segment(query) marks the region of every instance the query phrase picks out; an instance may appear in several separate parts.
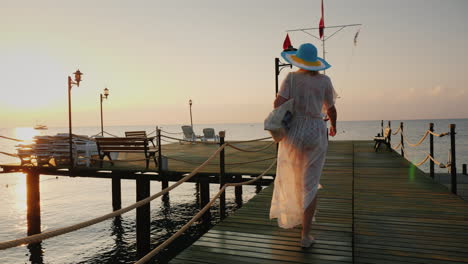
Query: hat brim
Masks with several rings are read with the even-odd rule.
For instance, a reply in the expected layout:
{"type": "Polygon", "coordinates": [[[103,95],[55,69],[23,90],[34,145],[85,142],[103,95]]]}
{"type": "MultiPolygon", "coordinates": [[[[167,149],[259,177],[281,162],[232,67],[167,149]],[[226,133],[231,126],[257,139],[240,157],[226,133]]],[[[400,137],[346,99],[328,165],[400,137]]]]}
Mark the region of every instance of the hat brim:
{"type": "Polygon", "coordinates": [[[318,71],[325,70],[331,67],[331,65],[323,59],[318,57],[317,56],[317,61],[313,62],[310,62],[304,61],[300,59],[295,56],[297,52],[298,51],[282,51],[281,55],[287,62],[299,68],[311,71],[318,71]]]}

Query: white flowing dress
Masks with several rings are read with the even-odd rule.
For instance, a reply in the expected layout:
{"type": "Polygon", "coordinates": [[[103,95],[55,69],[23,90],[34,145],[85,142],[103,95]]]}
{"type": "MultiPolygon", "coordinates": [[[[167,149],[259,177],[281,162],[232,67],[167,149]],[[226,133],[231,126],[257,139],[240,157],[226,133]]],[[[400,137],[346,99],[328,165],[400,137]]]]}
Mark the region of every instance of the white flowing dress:
{"type": "Polygon", "coordinates": [[[270,218],[277,218],[279,226],[283,228],[291,228],[301,224],[304,211],[310,204],[316,196],[328,146],[326,122],[322,121],[326,110],[334,105],[337,95],[328,76],[320,74],[314,75],[304,72],[295,72],[288,74],[282,84],[278,95],[286,99],[294,98],[294,116],[291,127],[286,136],[279,144],[277,168],[273,194],[270,211],[270,218]]]}

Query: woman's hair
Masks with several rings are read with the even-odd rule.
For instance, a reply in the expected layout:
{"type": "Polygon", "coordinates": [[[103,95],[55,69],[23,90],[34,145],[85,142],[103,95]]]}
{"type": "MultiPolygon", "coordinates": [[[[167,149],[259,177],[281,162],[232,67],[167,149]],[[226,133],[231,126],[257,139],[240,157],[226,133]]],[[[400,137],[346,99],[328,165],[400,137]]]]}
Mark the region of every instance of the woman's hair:
{"type": "Polygon", "coordinates": [[[319,71],[314,71],[302,69],[300,69],[300,71],[305,72],[308,74],[313,75],[318,75],[319,73],[319,71]]]}

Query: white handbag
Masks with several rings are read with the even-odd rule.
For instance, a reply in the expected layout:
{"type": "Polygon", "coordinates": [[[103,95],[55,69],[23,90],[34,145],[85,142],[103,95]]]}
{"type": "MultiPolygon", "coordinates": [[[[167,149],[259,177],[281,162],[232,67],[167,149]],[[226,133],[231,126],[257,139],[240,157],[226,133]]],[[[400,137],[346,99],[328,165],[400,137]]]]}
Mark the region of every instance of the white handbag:
{"type": "MultiPolygon", "coordinates": [[[[287,123],[288,123],[293,115],[294,111],[294,99],[292,98],[270,112],[270,113],[267,117],[264,122],[264,130],[268,130],[272,136],[273,140],[278,143],[286,136],[287,131],[289,128],[287,123]]],[[[293,88],[292,83],[293,79],[291,74],[291,81],[290,92],[293,88]]]]}

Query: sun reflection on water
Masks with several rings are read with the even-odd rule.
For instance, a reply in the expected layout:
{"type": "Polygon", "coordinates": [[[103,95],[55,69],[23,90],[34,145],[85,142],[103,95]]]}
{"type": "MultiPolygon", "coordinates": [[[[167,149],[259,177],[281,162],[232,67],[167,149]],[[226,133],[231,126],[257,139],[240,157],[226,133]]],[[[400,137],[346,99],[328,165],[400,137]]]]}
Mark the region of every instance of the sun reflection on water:
{"type": "Polygon", "coordinates": [[[34,136],[42,134],[41,133],[41,132],[31,127],[18,127],[15,129],[15,133],[14,137],[21,140],[31,141],[32,140],[34,136]]]}
{"type": "Polygon", "coordinates": [[[17,209],[18,213],[24,213],[27,207],[26,202],[26,175],[23,173],[18,173],[17,181],[14,186],[11,186],[14,188],[15,202],[15,208],[17,209]]]}

